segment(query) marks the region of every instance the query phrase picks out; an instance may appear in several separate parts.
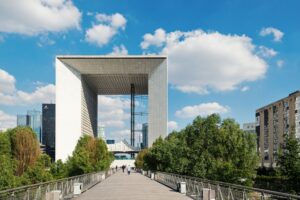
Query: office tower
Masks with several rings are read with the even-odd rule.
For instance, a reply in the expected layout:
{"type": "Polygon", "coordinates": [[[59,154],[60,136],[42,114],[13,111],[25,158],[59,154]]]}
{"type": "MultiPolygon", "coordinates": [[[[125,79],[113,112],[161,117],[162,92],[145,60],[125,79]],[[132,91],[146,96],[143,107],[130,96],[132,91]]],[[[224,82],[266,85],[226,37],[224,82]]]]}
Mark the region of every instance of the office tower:
{"type": "Polygon", "coordinates": [[[28,113],[27,114],[29,118],[28,125],[29,126],[30,126],[35,133],[40,143],[42,143],[42,113],[40,111],[34,110],[30,110],[26,112],[28,113]]]}
{"type": "Polygon", "coordinates": [[[100,125],[99,127],[98,125],[98,129],[97,138],[101,138],[101,139],[105,140],[105,126],[104,125],[100,125]]]}
{"type": "Polygon", "coordinates": [[[300,90],[289,94],[289,96],[272,103],[256,110],[256,122],[257,146],[257,150],[261,157],[261,165],[267,167],[272,166],[276,166],[276,162],[278,157],[278,152],[281,145],[283,144],[285,135],[294,134],[298,138],[300,138],[300,90]]]}
{"type": "Polygon", "coordinates": [[[42,104],[42,141],[45,146],[45,152],[53,159],[51,160],[55,160],[55,104],[42,104]]]}
{"type": "Polygon", "coordinates": [[[27,115],[17,115],[17,126],[29,126],[29,116],[27,115]]]}

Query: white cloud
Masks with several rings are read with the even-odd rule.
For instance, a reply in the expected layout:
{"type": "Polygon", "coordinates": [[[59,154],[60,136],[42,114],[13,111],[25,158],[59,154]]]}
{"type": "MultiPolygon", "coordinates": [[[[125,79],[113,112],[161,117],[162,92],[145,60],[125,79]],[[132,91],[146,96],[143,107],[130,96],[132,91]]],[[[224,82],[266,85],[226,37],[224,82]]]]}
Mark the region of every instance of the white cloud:
{"type": "Polygon", "coordinates": [[[1,69],[0,70],[0,94],[3,93],[7,93],[9,94],[14,92],[15,90],[15,81],[16,81],[14,77],[7,72],[1,69]]]}
{"type": "Polygon", "coordinates": [[[128,55],[128,51],[124,45],[123,44],[119,46],[114,46],[113,48],[113,52],[112,52],[108,55],[128,55]]]}
{"type": "Polygon", "coordinates": [[[126,20],[124,16],[118,13],[116,13],[112,15],[101,14],[97,14],[95,17],[97,22],[97,24],[93,24],[92,27],[87,30],[85,36],[85,40],[90,43],[96,45],[100,47],[107,44],[114,36],[118,33],[119,29],[125,30],[126,24],[126,20]]]}
{"type": "Polygon", "coordinates": [[[220,105],[220,104],[216,102],[212,102],[210,103],[204,103],[197,105],[190,106],[186,106],[181,109],[177,111],[176,111],[175,115],[180,118],[193,118],[200,115],[201,116],[206,116],[215,113],[221,114],[229,112],[229,107],[220,105]]]}
{"type": "Polygon", "coordinates": [[[177,122],[175,121],[168,121],[168,125],[167,123],[168,128],[168,132],[170,132],[174,130],[177,130],[179,127],[177,122]]]}
{"type": "Polygon", "coordinates": [[[144,40],[141,44],[142,48],[147,49],[152,45],[157,46],[161,46],[160,54],[168,55],[169,75],[169,81],[172,86],[183,92],[189,93],[208,94],[211,90],[220,91],[229,91],[239,88],[240,83],[255,81],[264,77],[267,70],[267,64],[263,58],[258,55],[256,46],[252,43],[252,39],[244,35],[226,35],[216,32],[205,32],[201,30],[196,30],[188,32],[184,32],[178,31],[167,33],[165,37],[160,37],[160,40],[155,40],[158,30],[153,34],[145,34],[144,40]]]}
{"type": "Polygon", "coordinates": [[[12,115],[10,115],[1,110],[0,111],[0,131],[4,131],[9,128],[14,128],[16,125],[16,116],[12,115]]]}
{"type": "Polygon", "coordinates": [[[28,35],[36,35],[41,33],[50,32],[56,32],[65,31],[74,28],[80,29],[81,14],[77,7],[73,4],[71,0],[2,0],[0,3],[0,32],[13,33],[23,34],[28,35]]]}
{"type": "Polygon", "coordinates": [[[15,78],[4,70],[0,69],[0,105],[31,105],[39,103],[54,102],[55,102],[55,86],[52,84],[41,86],[36,87],[34,91],[32,92],[26,92],[21,90],[17,90],[15,87],[15,78]]]}
{"type": "Polygon", "coordinates": [[[125,140],[130,141],[130,130],[128,129],[125,129],[121,130],[113,131],[109,133],[107,138],[112,138],[116,140],[122,140],[127,139],[125,140]]]}
{"type": "Polygon", "coordinates": [[[141,44],[141,48],[143,49],[147,49],[151,45],[159,47],[162,46],[166,39],[166,32],[162,28],[158,28],[153,35],[148,33],[143,36],[143,40],[141,44]]]}
{"type": "Polygon", "coordinates": [[[103,125],[105,125],[105,127],[124,128],[126,124],[125,121],[129,119],[130,115],[126,110],[130,108],[130,103],[129,99],[122,98],[118,96],[114,97],[102,96],[98,96],[98,104],[99,110],[98,114],[99,118],[99,123],[103,125]]]}
{"type": "Polygon", "coordinates": [[[282,68],[284,64],[284,61],[282,60],[278,60],[277,59],[276,64],[278,68],[282,68]]]}
{"type": "Polygon", "coordinates": [[[276,56],[278,54],[274,49],[265,47],[266,46],[259,46],[258,49],[258,54],[263,57],[268,58],[276,56]]]}
{"type": "Polygon", "coordinates": [[[273,41],[277,42],[281,41],[281,40],[284,35],[284,33],[278,29],[272,27],[268,27],[266,28],[262,28],[261,32],[260,30],[260,35],[264,37],[265,36],[269,35],[273,35],[273,41]]]}

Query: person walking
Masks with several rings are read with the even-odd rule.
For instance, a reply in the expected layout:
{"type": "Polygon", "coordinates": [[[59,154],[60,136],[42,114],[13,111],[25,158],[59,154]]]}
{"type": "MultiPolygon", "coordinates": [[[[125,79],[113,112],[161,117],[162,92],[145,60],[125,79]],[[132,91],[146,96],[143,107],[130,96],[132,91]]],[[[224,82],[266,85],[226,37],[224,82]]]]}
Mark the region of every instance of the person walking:
{"type": "Polygon", "coordinates": [[[126,165],[122,165],[122,170],[124,174],[125,166],[126,165]]]}
{"type": "Polygon", "coordinates": [[[131,169],[130,165],[128,165],[127,168],[128,175],[130,175],[131,169]]]}

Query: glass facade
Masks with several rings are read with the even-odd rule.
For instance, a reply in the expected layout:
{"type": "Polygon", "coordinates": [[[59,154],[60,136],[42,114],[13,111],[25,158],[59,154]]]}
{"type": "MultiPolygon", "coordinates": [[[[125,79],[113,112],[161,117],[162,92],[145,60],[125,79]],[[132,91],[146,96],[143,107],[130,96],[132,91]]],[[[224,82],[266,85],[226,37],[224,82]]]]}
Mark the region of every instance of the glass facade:
{"type": "Polygon", "coordinates": [[[143,143],[142,148],[147,148],[148,146],[148,124],[146,123],[145,122],[142,126],[142,137],[143,143]]]}
{"type": "Polygon", "coordinates": [[[30,126],[32,128],[36,135],[40,143],[42,143],[42,115],[41,111],[31,110],[27,112],[27,114],[29,118],[28,122],[28,126],[30,126]]]}
{"type": "Polygon", "coordinates": [[[45,150],[48,155],[53,159],[51,160],[55,160],[55,104],[42,104],[42,142],[45,146],[45,150]]]}

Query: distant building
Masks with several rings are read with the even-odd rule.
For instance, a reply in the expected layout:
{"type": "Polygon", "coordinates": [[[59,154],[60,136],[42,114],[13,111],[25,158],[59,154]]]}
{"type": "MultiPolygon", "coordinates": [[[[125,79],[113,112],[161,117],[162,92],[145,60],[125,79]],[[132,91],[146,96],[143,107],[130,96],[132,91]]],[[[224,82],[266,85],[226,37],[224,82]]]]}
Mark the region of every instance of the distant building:
{"type": "Polygon", "coordinates": [[[105,143],[110,144],[115,144],[115,140],[109,139],[105,141],[107,142],[105,143]]]}
{"type": "Polygon", "coordinates": [[[277,160],[279,148],[284,142],[284,135],[288,135],[294,133],[297,138],[300,138],[300,91],[296,91],[296,92],[289,94],[289,96],[272,103],[256,110],[256,123],[257,145],[257,150],[261,156],[261,164],[264,166],[275,166],[277,160]]]}
{"type": "Polygon", "coordinates": [[[41,111],[34,110],[30,110],[26,112],[29,117],[29,126],[32,128],[36,135],[40,143],[42,143],[42,115],[41,111]]]}
{"type": "Polygon", "coordinates": [[[143,147],[141,148],[148,148],[148,123],[144,123],[142,126],[142,140],[143,142],[141,146],[143,147]]]}
{"type": "Polygon", "coordinates": [[[34,132],[35,133],[37,138],[40,143],[42,143],[42,122],[41,124],[42,119],[42,115],[40,111],[33,110],[29,110],[28,112],[27,110],[27,115],[17,115],[17,126],[27,126],[31,127],[34,132]]]}
{"type": "Polygon", "coordinates": [[[42,142],[45,146],[45,152],[53,159],[51,160],[55,160],[55,104],[42,104],[42,142]]]}
{"type": "Polygon", "coordinates": [[[101,139],[105,140],[105,126],[103,125],[99,126],[98,125],[98,130],[97,137],[99,138],[103,138],[101,139]]]}
{"type": "Polygon", "coordinates": [[[27,115],[17,115],[17,126],[29,126],[29,116],[27,115]]]}
{"type": "Polygon", "coordinates": [[[251,123],[253,122],[249,123],[244,123],[243,126],[243,130],[246,132],[250,133],[254,133],[255,135],[256,131],[256,123],[255,122],[251,123]]]}

